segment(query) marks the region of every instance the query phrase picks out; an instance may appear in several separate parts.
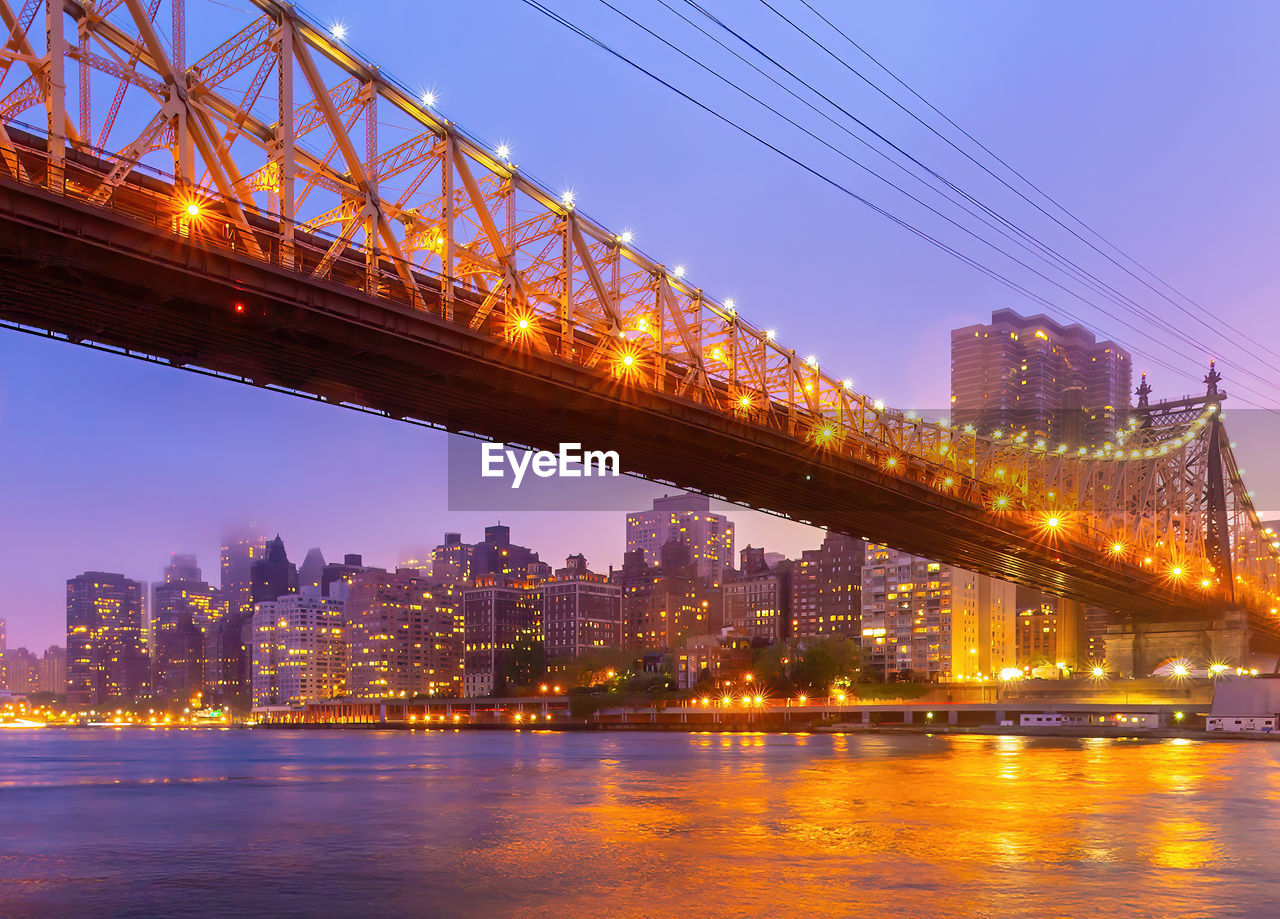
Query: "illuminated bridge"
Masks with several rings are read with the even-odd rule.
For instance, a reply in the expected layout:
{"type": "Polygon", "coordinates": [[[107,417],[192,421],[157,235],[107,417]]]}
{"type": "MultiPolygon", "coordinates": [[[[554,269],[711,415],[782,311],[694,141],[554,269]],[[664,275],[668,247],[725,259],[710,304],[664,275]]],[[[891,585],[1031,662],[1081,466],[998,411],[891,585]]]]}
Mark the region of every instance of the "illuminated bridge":
{"type": "MultiPolygon", "coordinates": [[[[435,111],[434,99],[400,85],[287,5],[254,0],[260,12],[199,57],[188,56],[182,0],[43,0],[0,1],[8,41],[0,58],[0,318],[7,326],[431,425],[543,449],[565,440],[619,452],[627,471],[674,484],[1125,613],[1135,622],[1247,623],[1254,640],[1278,637],[1276,543],[1262,530],[1224,432],[1216,374],[1211,369],[1205,399],[1151,407],[1127,434],[1101,450],[951,426],[875,402],[684,277],[577,210],[571,193],[548,190],[524,176],[504,147],[486,148],[435,111]]],[[[1063,657],[1079,657],[1078,636],[1062,628],[1063,657]]]]}

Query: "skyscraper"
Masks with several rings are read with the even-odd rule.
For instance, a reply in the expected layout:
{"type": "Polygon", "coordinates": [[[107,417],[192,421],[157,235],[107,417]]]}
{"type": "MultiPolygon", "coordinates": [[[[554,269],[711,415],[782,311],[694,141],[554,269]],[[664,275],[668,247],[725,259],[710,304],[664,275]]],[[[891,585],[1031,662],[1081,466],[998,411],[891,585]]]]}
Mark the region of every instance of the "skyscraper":
{"type": "Polygon", "coordinates": [[[68,706],[75,708],[131,704],[149,697],[149,659],[143,633],[142,585],[119,574],[100,572],[87,572],[67,581],[67,686],[68,706]]]}
{"type": "Polygon", "coordinates": [[[652,510],[628,513],[626,520],[626,551],[642,550],[646,564],[652,567],[660,566],[662,549],[668,542],[677,541],[688,546],[698,577],[717,582],[723,580],[725,570],[733,566],[734,528],[726,516],[710,512],[710,499],[694,493],[654,498],[652,510]]]}
{"type": "Polygon", "coordinates": [[[151,611],[153,698],[162,705],[187,707],[204,691],[206,631],[221,617],[217,591],[204,581],[195,556],[174,554],[165,570],[163,582],[153,585],[151,611]]]}
{"type": "Polygon", "coordinates": [[[252,590],[252,564],[263,557],[265,538],[253,523],[238,531],[229,531],[224,534],[221,551],[221,591],[229,613],[252,614],[253,605],[252,590]]]}
{"type": "Polygon", "coordinates": [[[1071,445],[1101,444],[1127,423],[1132,381],[1131,355],[1112,341],[1098,342],[1093,333],[1079,325],[1063,326],[1043,315],[1024,317],[1011,309],[994,310],[990,324],[971,325],[951,332],[952,424],[974,425],[980,433],[1026,431],[1029,438],[1071,445]]]}

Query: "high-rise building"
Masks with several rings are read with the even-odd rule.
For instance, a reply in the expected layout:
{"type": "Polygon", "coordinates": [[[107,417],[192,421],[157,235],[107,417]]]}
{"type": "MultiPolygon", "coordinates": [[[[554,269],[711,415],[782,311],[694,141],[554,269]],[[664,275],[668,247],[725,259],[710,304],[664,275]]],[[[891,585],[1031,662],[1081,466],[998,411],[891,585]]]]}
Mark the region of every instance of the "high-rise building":
{"type": "Polygon", "coordinates": [[[243,528],[225,533],[222,542],[220,607],[205,628],[204,701],[209,704],[247,706],[249,699],[249,661],[247,633],[251,631],[254,606],[253,566],[265,557],[265,538],[254,523],[243,528]]]}
{"type": "Polygon", "coordinates": [[[46,649],[41,658],[40,665],[40,678],[39,691],[62,696],[66,691],[66,649],[56,645],[52,645],[46,649]]]}
{"type": "Polygon", "coordinates": [[[861,615],[862,567],[865,555],[865,544],[863,540],[828,531],[820,548],[802,551],[801,559],[793,566],[791,578],[791,632],[793,637],[804,638],[844,635],[857,639],[861,638],[861,615]]]}
{"type": "Polygon", "coordinates": [[[253,707],[299,705],[309,701],[324,700],[343,694],[347,679],[347,638],[345,634],[345,603],[322,596],[318,585],[307,584],[297,593],[284,595],[275,601],[264,601],[257,603],[253,621],[252,661],[252,703],[253,707]]]}
{"type": "Polygon", "coordinates": [[[367,571],[352,575],[347,592],[345,620],[348,649],[347,693],[359,697],[460,696],[463,674],[463,622],[458,593],[452,585],[434,584],[410,571],[385,572],[367,571]]]}
{"type": "Polygon", "coordinates": [[[622,637],[621,608],[621,587],[610,580],[609,576],[590,572],[583,554],[567,557],[565,568],[557,570],[552,578],[543,584],[543,610],[542,617],[546,654],[549,665],[575,658],[593,649],[620,646],[622,637]]]}
{"type": "Polygon", "coordinates": [[[148,698],[150,661],[143,633],[142,584],[118,574],[90,571],[67,581],[67,704],[74,708],[132,704],[148,698]]]}
{"type": "Polygon", "coordinates": [[[224,534],[221,551],[221,590],[228,612],[251,616],[253,609],[252,582],[252,565],[263,558],[265,546],[265,538],[255,525],[251,524],[240,531],[229,531],[224,534]]]}
{"type": "Polygon", "coordinates": [[[623,567],[615,576],[622,590],[623,646],[637,651],[664,652],[684,647],[690,636],[708,635],[720,631],[722,611],[722,589],[719,585],[698,577],[688,546],[681,542],[673,541],[666,544],[661,551],[658,566],[646,564],[644,550],[638,548],[625,553],[623,567]]]}
{"type": "Polygon", "coordinates": [[[346,554],[342,563],[328,563],[324,565],[320,583],[322,595],[345,601],[350,582],[358,573],[375,572],[385,573],[385,569],[364,565],[362,554],[346,554]]]}
{"type": "Polygon", "coordinates": [[[0,654],[2,660],[3,680],[0,684],[0,688],[6,689],[15,694],[25,695],[40,691],[40,658],[24,647],[3,650],[0,654]]]}
{"type": "Polygon", "coordinates": [[[309,550],[306,555],[302,564],[298,570],[298,589],[301,590],[307,587],[313,587],[321,591],[323,587],[324,571],[327,566],[321,549],[317,547],[309,550]]]}
{"type": "Polygon", "coordinates": [[[698,494],[684,494],[654,499],[652,510],[628,513],[626,520],[626,551],[642,550],[646,564],[651,567],[660,566],[663,546],[673,541],[685,544],[689,549],[698,577],[715,582],[723,581],[726,569],[732,568],[734,547],[734,527],[726,516],[710,512],[710,499],[698,494]]]}
{"type": "Polygon", "coordinates": [[[462,542],[460,533],[447,531],[444,535],[444,542],[436,547],[431,555],[433,577],[439,581],[446,581],[460,585],[464,585],[470,582],[473,547],[462,542]]]}
{"type": "Polygon", "coordinates": [[[1058,660],[1058,608],[1056,599],[1033,588],[1018,587],[1016,601],[1017,619],[1016,623],[1017,663],[1019,667],[1034,667],[1055,664],[1058,660]]]}
{"type": "Polygon", "coordinates": [[[195,556],[174,554],[166,568],[163,581],[152,586],[151,621],[152,678],[153,698],[161,705],[186,707],[199,702],[205,687],[205,658],[207,631],[221,619],[220,601],[216,590],[204,581],[195,556]]]}
{"type": "Polygon", "coordinates": [[[766,563],[764,550],[748,547],[742,551],[742,572],[730,576],[723,585],[723,627],[737,630],[754,642],[769,644],[790,637],[792,562],[784,559],[771,570],[766,563]]]}
{"type": "Polygon", "coordinates": [[[874,544],[867,545],[862,572],[862,639],[865,665],[885,679],[932,681],[975,678],[999,673],[1016,662],[1015,629],[1015,590],[1012,584],[874,544]]]}
{"type": "Polygon", "coordinates": [[[1090,445],[1109,441],[1128,421],[1132,378],[1131,355],[1112,341],[1098,342],[1093,333],[1079,325],[1063,326],[1043,315],[1024,317],[1011,309],[994,310],[990,324],[971,325],[951,332],[952,424],[973,425],[984,434],[997,430],[1026,432],[1029,438],[1059,443],[1090,445]]]}
{"type": "Polygon", "coordinates": [[[509,574],[492,573],[476,577],[471,586],[463,591],[465,659],[464,676],[464,694],[471,697],[505,693],[509,684],[525,685],[533,679],[540,678],[539,663],[545,654],[542,626],[542,590],[536,579],[509,574]]]}

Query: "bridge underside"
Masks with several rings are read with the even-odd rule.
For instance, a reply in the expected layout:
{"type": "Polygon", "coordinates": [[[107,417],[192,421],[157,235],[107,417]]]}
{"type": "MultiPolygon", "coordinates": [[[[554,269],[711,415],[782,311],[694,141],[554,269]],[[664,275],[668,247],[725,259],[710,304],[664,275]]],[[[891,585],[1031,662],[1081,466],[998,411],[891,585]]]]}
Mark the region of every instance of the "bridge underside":
{"type": "Polygon", "coordinates": [[[24,185],[0,180],[0,320],[158,357],[176,366],[198,367],[388,413],[537,448],[553,449],[561,441],[579,441],[591,449],[617,449],[628,471],[852,535],[872,538],[904,550],[1153,621],[1211,618],[1220,613],[1211,600],[1190,598],[1045,542],[1032,528],[973,514],[973,507],[873,466],[818,452],[797,455],[795,438],[746,424],[690,401],[632,386],[549,355],[520,349],[431,314],[219,249],[204,248],[96,208],[24,185]]]}

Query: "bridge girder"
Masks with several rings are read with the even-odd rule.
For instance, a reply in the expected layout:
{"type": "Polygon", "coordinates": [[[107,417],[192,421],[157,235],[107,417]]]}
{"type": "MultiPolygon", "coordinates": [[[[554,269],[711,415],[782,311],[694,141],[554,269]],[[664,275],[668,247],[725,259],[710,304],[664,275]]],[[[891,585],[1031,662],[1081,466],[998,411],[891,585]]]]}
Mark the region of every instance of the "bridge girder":
{"type": "MultiPolygon", "coordinates": [[[[841,513],[797,492],[781,502],[744,490],[741,500],[978,570],[1062,592],[1102,594],[1061,570],[1067,559],[1128,592],[1117,608],[1166,604],[1188,612],[1239,604],[1269,622],[1277,606],[1276,545],[1260,525],[1213,400],[1174,424],[1145,426],[1100,449],[1048,443],[1010,432],[978,431],[893,410],[785,346],[723,302],[580,212],[572,198],[529,181],[503,150],[487,148],[288,5],[254,0],[261,13],[186,68],[182,9],[167,0],[98,3],[50,0],[42,28],[29,1],[19,15],[1,0],[9,57],[0,58],[0,178],[10,190],[10,226],[41,220],[35,201],[134,223],[151,235],[135,256],[143,264],[159,239],[173,243],[186,261],[225,259],[232,276],[249,277],[248,264],[302,278],[315,288],[459,327],[516,367],[546,362],[612,394],[614,412],[652,398],[697,414],[725,445],[786,444],[792,473],[829,486],[828,501],[851,501],[850,480],[877,484],[857,493],[866,510],[841,513]],[[893,518],[914,501],[933,508],[991,550],[950,545],[893,518]],[[110,110],[98,120],[88,107],[104,81],[114,94],[110,110]],[[173,35],[167,52],[155,24],[169,2],[173,35]],[[278,101],[266,112],[260,93],[274,74],[278,101]],[[43,125],[25,125],[22,112],[44,104],[43,125]],[[80,80],[79,98],[64,92],[72,68],[80,80]],[[127,125],[136,132],[122,148],[112,137],[127,125]]],[[[3,315],[66,334],[88,316],[41,317],[7,295],[3,315]]],[[[188,339],[158,353],[209,366],[236,361],[188,339]]],[[[84,337],[141,350],[98,314],[84,337]]],[[[0,257],[42,279],[18,239],[0,257]]],[[[315,374],[262,366],[247,376],[268,378],[315,374]]],[[[680,483],[727,496],[734,489],[690,477],[680,483]]],[[[359,388],[330,379],[321,394],[359,388]]],[[[672,479],[638,458],[634,470],[672,479]]]]}

